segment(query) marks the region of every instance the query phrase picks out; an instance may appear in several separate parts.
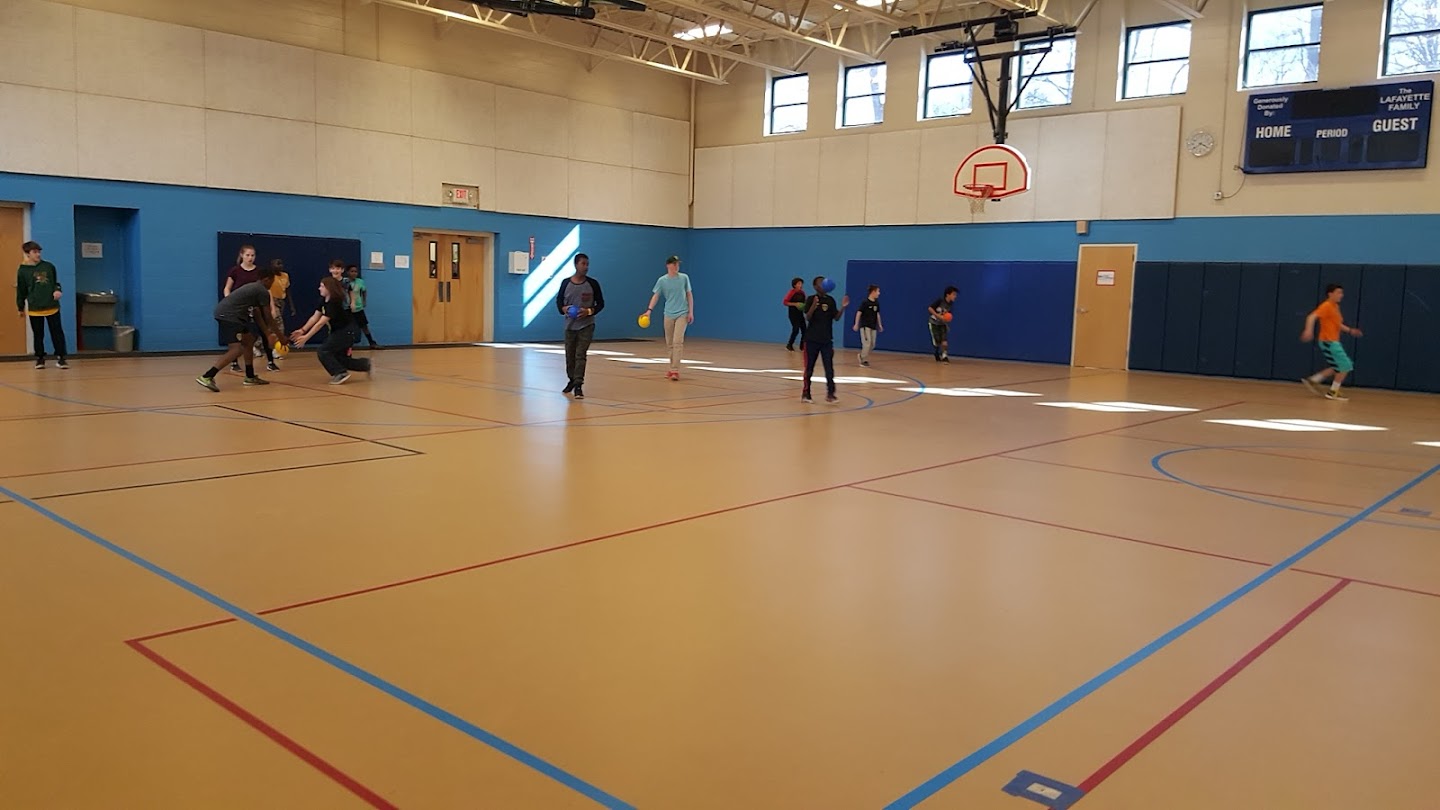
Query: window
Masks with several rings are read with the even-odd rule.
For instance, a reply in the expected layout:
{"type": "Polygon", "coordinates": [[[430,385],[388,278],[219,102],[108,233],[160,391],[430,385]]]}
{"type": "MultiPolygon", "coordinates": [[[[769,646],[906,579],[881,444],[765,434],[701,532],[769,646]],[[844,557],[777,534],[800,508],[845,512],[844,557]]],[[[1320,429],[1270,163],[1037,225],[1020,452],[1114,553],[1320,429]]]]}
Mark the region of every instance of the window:
{"type": "Polygon", "coordinates": [[[1389,76],[1433,72],[1440,72],[1440,3],[1435,0],[1389,0],[1386,23],[1384,57],[1382,75],[1389,76]]]}
{"type": "Polygon", "coordinates": [[[776,77],[771,80],[770,93],[769,114],[767,118],[767,134],[772,135],[804,132],[808,124],[808,102],[809,78],[807,74],[776,77]]]}
{"type": "Polygon", "coordinates": [[[1057,37],[1052,41],[1048,52],[1037,49],[1026,52],[1022,46],[1018,74],[1015,78],[1016,91],[1019,95],[1016,105],[1017,109],[1032,109],[1069,104],[1072,100],[1076,52],[1074,37],[1057,37]]]}
{"type": "Polygon", "coordinates": [[[1188,81],[1188,63],[1191,39],[1191,24],[1187,22],[1129,28],[1126,33],[1124,70],[1122,79],[1121,98],[1128,99],[1181,94],[1186,92],[1188,81]]]}
{"type": "Polygon", "coordinates": [[[1246,34],[1242,86],[1248,88],[1316,82],[1318,78],[1323,4],[1311,5],[1253,12],[1249,16],[1246,34]]]}
{"type": "Polygon", "coordinates": [[[922,120],[956,116],[970,113],[972,109],[972,95],[974,76],[971,66],[964,60],[967,52],[959,51],[931,55],[926,59],[920,113],[922,120]]]}
{"type": "Polygon", "coordinates": [[[875,63],[846,68],[843,72],[842,101],[840,126],[845,127],[871,125],[883,122],[886,84],[886,63],[875,63]]]}

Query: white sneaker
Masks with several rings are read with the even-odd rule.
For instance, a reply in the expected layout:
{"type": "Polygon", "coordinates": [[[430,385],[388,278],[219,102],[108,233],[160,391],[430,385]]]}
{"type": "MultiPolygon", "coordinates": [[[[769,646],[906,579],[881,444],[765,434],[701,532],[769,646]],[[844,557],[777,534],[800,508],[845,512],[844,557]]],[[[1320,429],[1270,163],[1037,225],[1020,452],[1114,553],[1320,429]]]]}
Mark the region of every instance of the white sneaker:
{"type": "Polygon", "coordinates": [[[346,371],[332,377],[329,384],[334,385],[339,385],[345,383],[350,377],[350,373],[346,371]]]}

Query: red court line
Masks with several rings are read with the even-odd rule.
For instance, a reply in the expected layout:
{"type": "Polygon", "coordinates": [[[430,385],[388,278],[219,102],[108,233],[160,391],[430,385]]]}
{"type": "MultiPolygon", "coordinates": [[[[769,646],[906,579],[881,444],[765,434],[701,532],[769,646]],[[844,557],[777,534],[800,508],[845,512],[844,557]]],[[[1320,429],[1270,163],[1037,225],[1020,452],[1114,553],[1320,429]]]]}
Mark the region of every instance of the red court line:
{"type": "MultiPolygon", "coordinates": [[[[949,467],[1020,451],[1133,428],[1141,425],[1123,425],[1076,436],[1066,436],[1017,448],[1012,448],[855,481],[827,486],[740,504],[584,539],[538,549],[397,581],[379,584],[338,594],[330,595],[258,611],[256,615],[268,615],[450,576],[504,563],[551,553],[628,535],[773,503],[846,488],[916,473],[949,467]]],[[[157,638],[231,622],[235,619],[223,619],[198,625],[160,632],[144,638],[157,638]]],[[[1191,416],[1195,413],[1226,408],[1243,403],[1231,403],[1191,413],[1176,413],[1154,419],[1146,424],[1191,416]]]]}
{"type": "Polygon", "coordinates": [[[1198,549],[1125,536],[1103,531],[1084,528],[963,505],[941,501],[923,497],[860,486],[852,486],[855,490],[888,496],[997,517],[1133,543],[1253,565],[1267,567],[1273,564],[1257,560],[1198,549]]]}
{"type": "MultiPolygon", "coordinates": [[[[897,493],[860,486],[852,486],[856,490],[891,496],[1045,526],[1193,554],[1267,567],[1273,563],[1125,536],[1107,532],[987,510],[976,507],[959,505],[906,494],[897,493]]],[[[1292,567],[1289,571],[1336,580],[1342,579],[1357,584],[1419,595],[1440,598],[1440,592],[1431,591],[1369,580],[1306,568],[1292,567]]]]}
{"type": "Polygon", "coordinates": [[[1347,579],[1341,579],[1263,641],[1120,752],[1076,786],[1087,796],[1112,775],[1272,647],[1351,582],[1347,579]]]}
{"type": "Polygon", "coordinates": [[[138,640],[128,640],[126,644],[179,680],[308,764],[372,807],[384,810],[398,810],[397,806],[388,801],[312,751],[258,717],[138,640]]]}
{"type": "MultiPolygon", "coordinates": [[[[1183,483],[1167,477],[1154,476],[1046,460],[1007,455],[1000,457],[1005,459],[1133,478],[1163,483],[1178,484],[1183,483]]],[[[1330,506],[1361,511],[1364,507],[1324,500],[1305,498],[1217,485],[1207,484],[1211,488],[1227,492],[1273,498],[1284,500],[1330,506]]],[[[1381,514],[1388,514],[1416,519],[1440,520],[1440,516],[1429,516],[1408,514],[1398,510],[1382,510],[1381,514]]]]}

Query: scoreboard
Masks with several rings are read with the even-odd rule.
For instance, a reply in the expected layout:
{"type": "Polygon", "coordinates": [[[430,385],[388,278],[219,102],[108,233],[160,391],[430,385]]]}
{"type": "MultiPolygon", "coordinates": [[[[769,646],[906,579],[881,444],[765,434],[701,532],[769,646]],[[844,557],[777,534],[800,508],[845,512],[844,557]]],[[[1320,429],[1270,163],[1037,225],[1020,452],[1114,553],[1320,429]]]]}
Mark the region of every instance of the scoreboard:
{"type": "Polygon", "coordinates": [[[1248,174],[1422,168],[1426,166],[1434,86],[1432,79],[1390,84],[1258,94],[1249,97],[1243,171],[1248,174]]]}

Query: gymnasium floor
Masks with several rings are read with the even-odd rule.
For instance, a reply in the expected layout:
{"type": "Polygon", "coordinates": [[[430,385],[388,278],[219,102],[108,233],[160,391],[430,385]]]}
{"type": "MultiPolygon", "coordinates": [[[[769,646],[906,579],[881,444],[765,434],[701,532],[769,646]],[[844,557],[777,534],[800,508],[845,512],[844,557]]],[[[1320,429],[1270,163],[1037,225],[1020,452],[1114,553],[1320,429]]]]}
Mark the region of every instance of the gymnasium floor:
{"type": "Polygon", "coordinates": [[[1083,808],[1304,810],[1440,807],[1428,778],[1440,756],[1440,446],[1434,397],[1357,390],[1349,403],[1326,402],[1292,385],[884,355],[864,370],[840,352],[841,403],[801,405],[792,375],[801,358],[777,346],[691,341],[683,380],[666,382],[658,343],[597,343],[583,403],[566,399],[559,347],[515,346],[380,352],[376,377],[331,388],[312,356],[297,353],[263,390],[224,374],[218,396],[192,382],[206,357],[77,360],[69,371],[0,364],[0,808],[787,808],[1041,808],[1003,790],[1024,770],[1014,789],[1083,808]],[[1291,431],[1211,421],[1290,419],[1368,427],[1284,423],[1291,431]],[[1053,404],[1135,402],[1098,411],[1053,404]]]}

